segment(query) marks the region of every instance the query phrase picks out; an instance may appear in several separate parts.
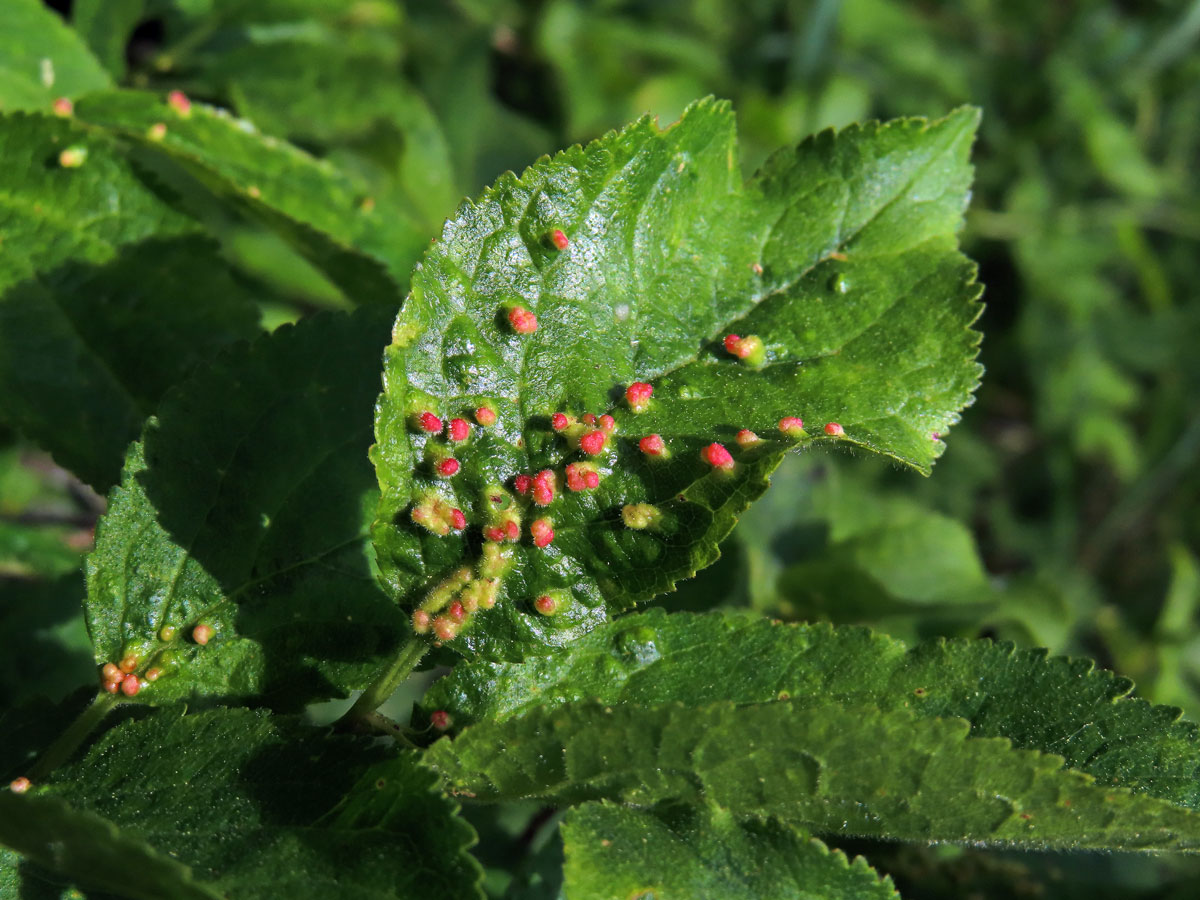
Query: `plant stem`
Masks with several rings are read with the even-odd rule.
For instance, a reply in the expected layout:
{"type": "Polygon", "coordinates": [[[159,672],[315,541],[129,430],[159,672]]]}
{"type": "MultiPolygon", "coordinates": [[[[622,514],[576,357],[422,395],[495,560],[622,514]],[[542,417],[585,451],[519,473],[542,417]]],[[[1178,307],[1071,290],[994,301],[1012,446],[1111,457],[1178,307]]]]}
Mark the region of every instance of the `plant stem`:
{"type": "Polygon", "coordinates": [[[88,736],[117,704],[117,699],[111,694],[101,693],[92,702],[56,740],[38,760],[30,770],[27,776],[35,783],[65,763],[88,736]]]}
{"type": "Polygon", "coordinates": [[[356,720],[370,723],[373,714],[410,675],[429,648],[427,642],[413,634],[401,649],[389,667],[377,677],[373,683],[368,687],[343,717],[341,721],[356,720]]]}

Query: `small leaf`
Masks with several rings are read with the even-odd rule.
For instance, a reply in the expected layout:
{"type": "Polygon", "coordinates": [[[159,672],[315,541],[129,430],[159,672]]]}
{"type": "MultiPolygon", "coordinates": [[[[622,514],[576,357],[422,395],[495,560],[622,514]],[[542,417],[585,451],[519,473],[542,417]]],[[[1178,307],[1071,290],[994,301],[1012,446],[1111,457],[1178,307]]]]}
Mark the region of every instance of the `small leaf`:
{"type": "Polygon", "coordinates": [[[258,316],[249,289],[233,278],[212,241],[201,235],[199,223],[176,212],[106,138],[86,132],[71,122],[38,116],[16,115],[0,118],[0,230],[0,416],[55,455],[56,460],[101,491],[117,480],[125,450],[164,391],[197,362],[232,341],[255,334],[258,316]],[[76,169],[62,167],[57,157],[65,147],[87,147],[87,163],[76,169]]]}
{"type": "Polygon", "coordinates": [[[410,270],[427,239],[424,228],[414,222],[406,210],[383,205],[370,210],[365,187],[329,163],[314,158],[288,143],[261,134],[251,123],[204,104],[192,103],[184,116],[154,94],[123,91],[89,96],[75,108],[77,118],[138,143],[144,151],[167,156],[216,194],[273,228],[341,287],[352,302],[396,304],[402,299],[398,284],[406,283],[410,270]]]}
{"type": "Polygon", "coordinates": [[[404,622],[372,578],[366,527],[377,495],[366,456],[380,349],[387,337],[386,311],[362,310],[354,316],[323,314],[283,328],[235,351],[167,397],[141,443],[132,448],[125,476],[98,528],[96,549],[88,561],[88,623],[99,665],[136,657],[135,672],[144,679],[156,668],[160,677],[137,694],[137,701],[159,703],[196,694],[247,695],[264,693],[283,706],[341,694],[364,683],[394,648],[404,622]]]}
{"type": "MultiPolygon", "coordinates": [[[[773,158],[747,186],[738,173],[732,114],[724,104],[702,101],[666,132],[647,121],[535,164],[519,179],[509,176],[459,211],[418,269],[388,350],[374,456],[383,495],[374,535],[384,579],[397,599],[437,614],[441,585],[464,569],[477,580],[499,570],[499,604],[463,625],[459,651],[516,659],[529,648],[566,644],[607,617],[665,591],[718,558],[717,547],[789,449],[826,441],[863,447],[927,472],[941,445],[930,437],[956,420],[978,377],[974,268],[954,247],[971,173],[966,159],[978,115],[965,109],[937,122],[910,120],[825,133],[773,158]],[[496,425],[473,428],[469,440],[455,444],[416,426],[421,413],[466,420],[478,406],[497,410],[496,425]],[[522,538],[504,566],[481,561],[480,538],[508,518],[518,519],[522,538]],[[423,510],[461,509],[467,528],[451,534],[423,510]],[[546,473],[553,490],[521,497],[517,477],[546,473]],[[559,597],[552,618],[533,611],[542,596],[559,597]],[[652,399],[624,399],[627,387],[652,386],[652,399]],[[781,434],[779,422],[796,415],[810,424],[781,434]],[[739,447],[736,434],[751,429],[762,439],[739,447]],[[612,421],[583,424],[582,416],[603,414],[612,421]],[[528,538],[537,519],[546,538],[528,538]],[[450,474],[439,467],[452,454],[450,474]]],[[[460,630],[432,625],[443,641],[460,630]]]]}
{"type": "Polygon", "coordinates": [[[474,662],[457,666],[451,675],[434,685],[422,702],[426,710],[445,709],[457,725],[523,714],[535,708],[591,699],[611,705],[679,702],[697,706],[718,701],[760,703],[787,696],[797,704],[824,703],[909,711],[921,717],[959,717],[970,721],[972,736],[1008,738],[1016,747],[1061,755],[1069,766],[1110,784],[1190,807],[1200,807],[1200,736],[1194,723],[1180,720],[1179,710],[1127,697],[1133,684],[1084,660],[1047,659],[1044,651],[1021,650],[988,641],[935,641],[912,647],[862,628],[777,624],[755,617],[718,613],[695,615],[653,611],[624,617],[589,634],[565,652],[530,659],[520,665],[474,662]]]}
{"type": "Polygon", "coordinates": [[[59,97],[74,98],[89,91],[100,90],[111,86],[110,78],[75,32],[66,26],[60,17],[40,0],[5,0],[0,6],[0,33],[5,37],[0,46],[0,112],[24,109],[49,111],[54,100],[59,97]]]}
{"type": "MultiPolygon", "coordinates": [[[[334,896],[478,898],[479,869],[466,853],[475,836],[413,753],[397,755],[369,738],[337,736],[290,719],[244,709],[216,709],[188,716],[173,709],[122,724],[104,734],[83,759],[58,771],[43,790],[71,802],[73,816],[108,819],[106,826],[189,865],[209,896],[324,898],[334,896]]],[[[96,852],[91,834],[70,835],[69,854],[96,852]]],[[[4,818],[4,826],[19,832],[30,819],[23,814],[4,818]]],[[[23,798],[58,807],[62,800],[40,797],[23,798]]],[[[37,860],[56,869],[54,857],[37,860]]],[[[86,884],[86,872],[72,872],[86,884]]]]}
{"type": "MultiPolygon", "coordinates": [[[[57,797],[19,796],[0,790],[0,844],[22,853],[26,858],[72,880],[137,900],[161,900],[164,896],[186,900],[221,900],[223,895],[194,881],[190,869],[171,857],[154,849],[141,839],[132,836],[102,817],[73,808],[57,797]]],[[[15,892],[4,896],[26,896],[15,892]]]]}
{"type": "Polygon", "coordinates": [[[831,852],[824,844],[791,827],[769,820],[740,822],[725,811],[680,808],[652,811],[630,809],[606,803],[587,803],[570,812],[563,825],[566,855],[565,888],[572,900],[605,900],[616,897],[705,897],[754,900],[768,896],[780,900],[899,900],[889,879],[881,879],[860,856],[851,862],[839,851],[831,852]]]}
{"type": "Polygon", "coordinates": [[[1184,849],[1200,847],[1200,814],[1159,800],[1096,784],[1089,776],[1062,768],[1061,757],[1014,749],[1004,739],[968,738],[969,723],[952,719],[918,719],[906,711],[880,712],[869,707],[805,706],[783,701],[749,706],[718,703],[695,707],[612,707],[583,703],[532,712],[519,718],[473,725],[452,741],[444,738],[427,750],[426,759],[443,774],[455,792],[489,803],[527,798],[562,805],[607,799],[637,806],[666,802],[693,804],[708,801],[739,816],[769,815],[825,833],[917,840],[967,841],[1043,848],[1184,849]]]}

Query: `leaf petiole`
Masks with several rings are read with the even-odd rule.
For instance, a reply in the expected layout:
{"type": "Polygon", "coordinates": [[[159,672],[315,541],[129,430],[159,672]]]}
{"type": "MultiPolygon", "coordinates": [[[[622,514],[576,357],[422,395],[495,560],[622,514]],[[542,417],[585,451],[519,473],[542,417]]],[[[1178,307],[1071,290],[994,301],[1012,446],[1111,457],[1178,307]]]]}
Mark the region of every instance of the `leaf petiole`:
{"type": "Polygon", "coordinates": [[[428,642],[413,634],[402,647],[389,666],[373,681],[345,714],[339,722],[343,724],[358,722],[373,726],[375,712],[411,674],[428,649],[428,642]]]}
{"type": "Polygon", "coordinates": [[[116,696],[106,693],[100,693],[80,714],[37,761],[27,774],[30,780],[36,783],[66,762],[90,734],[119,702],[116,696]]]}

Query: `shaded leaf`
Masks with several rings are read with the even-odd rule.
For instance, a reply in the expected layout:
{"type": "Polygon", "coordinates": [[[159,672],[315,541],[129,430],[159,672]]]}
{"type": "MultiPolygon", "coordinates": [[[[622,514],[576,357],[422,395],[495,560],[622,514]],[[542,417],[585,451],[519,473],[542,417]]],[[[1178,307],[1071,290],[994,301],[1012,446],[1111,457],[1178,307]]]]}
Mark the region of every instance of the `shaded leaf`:
{"type": "Polygon", "coordinates": [[[230,275],[214,244],[199,233],[199,224],[175,211],[108,140],[67,121],[16,114],[0,120],[0,220],[0,415],[53,454],[58,462],[101,491],[116,481],[126,446],[166,388],[223,345],[256,332],[257,315],[250,292],[230,275]],[[78,169],[60,166],[57,155],[68,147],[85,148],[88,156],[78,169]]]}
{"type": "Polygon", "coordinates": [[[957,719],[919,719],[906,711],[880,712],[869,707],[809,706],[782,701],[748,706],[718,703],[695,707],[615,707],[581,703],[472,726],[455,739],[438,741],[425,754],[456,792],[488,802],[530,798],[563,805],[606,799],[639,806],[670,801],[693,804],[706,800],[736,815],[773,815],[821,833],[879,836],[904,840],[970,841],[1033,847],[1180,849],[1200,847],[1200,815],[1167,802],[1096,784],[1088,775],[1062,768],[1062,757],[1011,748],[1008,740],[968,737],[969,724],[957,719]]]}
{"type": "Polygon", "coordinates": [[[97,548],[89,559],[87,615],[98,664],[138,656],[138,674],[158,667],[164,675],[136,697],[152,704],[199,694],[247,695],[265,693],[284,705],[337,695],[362,685],[394,648],[403,621],[372,578],[366,529],[376,496],[367,455],[380,349],[387,337],[387,312],[362,310],[354,316],[323,314],[281,329],[233,352],[171,394],[129,458],[124,479],[97,531],[97,548]],[[195,644],[194,629],[201,624],[213,630],[207,646],[195,644]]]}
{"type": "Polygon", "coordinates": [[[693,707],[724,700],[747,705],[789,696],[796,705],[832,703],[909,712],[922,718],[957,717],[970,721],[972,736],[1006,738],[1019,748],[1061,755],[1069,766],[1110,784],[1190,807],[1200,806],[1200,744],[1195,723],[1181,720],[1179,710],[1127,697],[1133,684],[1084,660],[1047,659],[1045,652],[984,641],[935,641],[912,647],[862,628],[777,624],[752,616],[716,613],[697,615],[648,612],[624,617],[587,635],[567,651],[530,659],[519,665],[476,662],[461,665],[431,689],[422,702],[426,710],[448,710],[457,725],[524,714],[534,709],[593,699],[611,705],[680,702],[693,707]]]}
{"type": "Polygon", "coordinates": [[[318,160],[291,145],[260,133],[251,123],[209,106],[192,102],[189,113],[183,116],[153,94],[124,91],[90,96],[76,107],[76,117],[139,143],[144,150],[169,157],[219,196],[276,230],[310,261],[324,271],[356,303],[398,304],[401,298],[397,285],[406,281],[411,267],[425,243],[426,233],[403,207],[378,206],[366,197],[366,188],[327,162],[318,160]],[[158,124],[166,127],[161,137],[151,132],[158,124]]]}
{"type": "MultiPolygon", "coordinates": [[[[0,843],[62,876],[137,900],[158,900],[165,896],[187,900],[220,900],[222,894],[195,882],[190,869],[168,855],[155,850],[139,837],[132,836],[100,816],[73,808],[57,797],[21,796],[0,790],[0,843]]],[[[18,894],[21,875],[11,872],[0,875],[0,879],[11,877],[13,891],[4,896],[26,896],[23,890],[18,894]]]]}
{"type": "Polygon", "coordinates": [[[75,32],[66,26],[60,17],[40,0],[6,0],[0,7],[0,34],[5,38],[0,44],[0,112],[24,109],[49,111],[53,101],[60,97],[74,98],[84,93],[112,86],[109,77],[75,32]]]}
{"type": "MultiPolygon", "coordinates": [[[[478,897],[478,868],[466,853],[474,834],[413,754],[398,755],[366,738],[346,737],[245,709],[217,709],[191,716],[167,709],[139,721],[129,721],[107,732],[83,759],[58,771],[44,790],[55,797],[12,798],[42,804],[72,803],[71,816],[108,819],[107,827],[188,864],[206,889],[202,896],[273,897],[478,897]]],[[[92,853],[97,849],[89,834],[81,834],[69,844],[71,852],[92,853]]],[[[5,823],[18,830],[31,819],[18,811],[5,823]]],[[[55,859],[38,859],[52,867],[55,859]]]]}
{"type": "Polygon", "coordinates": [[[888,879],[881,879],[860,856],[853,861],[793,828],[770,820],[739,822],[726,811],[680,808],[652,811],[631,809],[607,803],[587,803],[570,812],[563,825],[566,856],[565,888],[572,900],[605,900],[616,897],[706,897],[793,900],[887,900],[899,897],[888,879]]]}
{"type": "Polygon", "coordinates": [[[811,443],[838,442],[883,453],[925,472],[942,447],[931,435],[955,421],[977,379],[973,267],[954,247],[971,172],[966,160],[977,117],[970,109],[933,123],[913,119],[825,133],[775,157],[745,186],[737,168],[732,114],[724,104],[703,101],[665,132],[646,121],[502,179],[479,200],[462,208],[418,269],[388,350],[374,457],[383,494],[374,536],[384,577],[393,594],[409,603],[465,565],[487,578],[478,536],[515,503],[526,535],[537,516],[553,520],[554,543],[541,550],[523,540],[513,551],[496,607],[464,626],[459,650],[515,658],[529,647],[565,644],[606,617],[665,591],[717,558],[717,543],[759,494],[786,450],[811,443]],[[558,411],[573,416],[611,412],[617,429],[595,460],[599,486],[573,492],[563,465],[588,461],[578,444],[584,424],[555,435],[551,416],[558,411]],[[457,447],[423,432],[415,420],[424,411],[464,419],[486,402],[496,405],[499,420],[457,447]],[[463,511],[468,528],[461,536],[415,525],[411,515],[432,498],[463,511]],[[545,470],[557,481],[556,498],[545,511],[513,493],[515,476],[545,470]],[[844,425],[845,438],[780,435],[776,423],[788,415],[844,425]],[[763,367],[739,363],[721,344],[727,333],[762,336],[763,367]],[[734,449],[733,469],[718,471],[701,459],[701,449],[716,439],[734,449]],[[655,396],[640,415],[619,398],[634,381],[652,382],[655,396]],[[522,334],[507,319],[514,305],[537,313],[537,333],[522,334]],[[546,593],[561,595],[560,613],[551,620],[532,612],[534,600],[546,593]],[[670,459],[641,453],[638,439],[652,433],[662,436],[670,459]],[[438,478],[437,462],[452,453],[462,466],[454,478],[438,478]],[[732,440],[740,428],[755,429],[764,439],[742,450],[732,440]],[[641,525],[623,523],[630,505],[645,513],[641,525]],[[558,228],[570,243],[560,252],[550,239],[558,228]]]}

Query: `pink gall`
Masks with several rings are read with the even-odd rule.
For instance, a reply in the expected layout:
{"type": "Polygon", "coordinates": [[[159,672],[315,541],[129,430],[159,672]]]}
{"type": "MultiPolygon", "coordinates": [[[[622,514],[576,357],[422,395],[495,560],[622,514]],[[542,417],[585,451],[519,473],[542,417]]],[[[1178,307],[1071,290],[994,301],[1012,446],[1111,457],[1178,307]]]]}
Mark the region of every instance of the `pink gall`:
{"type": "Polygon", "coordinates": [[[510,325],[516,333],[526,335],[535,333],[538,329],[538,323],[536,315],[523,307],[517,306],[509,310],[507,316],[510,325]]]}
{"type": "Polygon", "coordinates": [[[180,116],[186,118],[190,116],[192,109],[192,105],[190,99],[182,91],[174,90],[167,95],[167,104],[180,116]]]}
{"type": "Polygon", "coordinates": [[[597,417],[591,413],[587,413],[582,416],[582,421],[584,424],[594,428],[598,425],[597,417]]]}
{"type": "Polygon", "coordinates": [[[616,420],[610,415],[606,414],[599,417],[599,428],[607,435],[612,435],[617,429],[616,420]]]}
{"type": "Polygon", "coordinates": [[[148,682],[156,682],[160,676],[161,677],[163,670],[158,667],[151,667],[145,674],[145,680],[148,682]]]}
{"type": "Polygon", "coordinates": [[[752,366],[760,366],[765,359],[765,350],[762,340],[758,337],[753,335],[745,337],[740,337],[734,333],[726,336],[723,342],[726,350],[732,355],[752,366]]]}
{"type": "Polygon", "coordinates": [[[648,456],[655,457],[665,457],[667,453],[665,442],[659,434],[653,434],[643,437],[639,442],[639,448],[642,453],[648,456]]]}
{"type": "Polygon", "coordinates": [[[462,531],[466,526],[466,519],[464,514],[459,508],[453,508],[450,513],[450,521],[452,529],[462,531]]]}
{"type": "Polygon", "coordinates": [[[451,619],[447,616],[437,616],[432,623],[432,628],[434,633],[439,640],[446,641],[451,640],[457,636],[458,632],[458,625],[451,619]]]}
{"type": "Polygon", "coordinates": [[[424,634],[429,632],[431,625],[431,616],[426,610],[416,610],[412,616],[412,627],[415,634],[424,634]]]}
{"type": "Polygon", "coordinates": [[[740,447],[745,448],[752,446],[760,442],[761,438],[754,432],[748,429],[740,429],[736,436],[736,441],[740,447]]]}
{"type": "Polygon", "coordinates": [[[127,674],[135,671],[139,663],[139,659],[137,655],[131,654],[122,659],[118,666],[121,672],[127,674]]]}
{"type": "Polygon", "coordinates": [[[30,780],[26,777],[22,776],[17,778],[10,782],[10,789],[12,793],[19,794],[24,794],[30,789],[32,785],[30,780]]]}
{"type": "Polygon", "coordinates": [[[643,413],[648,407],[654,390],[651,384],[643,382],[635,382],[627,387],[625,394],[626,401],[631,411],[635,413],[643,413]]]}
{"type": "Polygon", "coordinates": [[[548,506],[554,499],[556,492],[556,481],[552,470],[546,469],[538,473],[533,480],[532,493],[535,504],[542,506],[548,506]]]}
{"type": "Polygon", "coordinates": [[[460,624],[465,621],[467,613],[462,602],[455,600],[449,606],[447,612],[450,618],[455,622],[460,624]]]}
{"type": "Polygon", "coordinates": [[[530,525],[530,530],[534,545],[540,548],[548,546],[554,539],[555,534],[552,525],[552,521],[547,518],[538,518],[530,525]]]}
{"type": "Polygon", "coordinates": [[[59,117],[70,117],[73,113],[73,103],[69,98],[61,97],[56,99],[53,103],[52,109],[54,114],[59,117]]]}
{"type": "Polygon", "coordinates": [[[452,726],[452,717],[444,710],[434,710],[430,716],[430,722],[433,728],[440,731],[446,731],[452,726]]]}
{"type": "Polygon", "coordinates": [[[845,435],[844,428],[839,423],[831,422],[824,425],[824,431],[826,435],[838,437],[845,435]]]}
{"type": "Polygon", "coordinates": [[[129,674],[122,681],[120,685],[121,692],[128,697],[136,696],[140,689],[140,683],[137,675],[129,674]]]}
{"type": "Polygon", "coordinates": [[[710,465],[717,469],[727,471],[734,469],[734,460],[729,452],[722,444],[714,442],[703,449],[701,453],[702,459],[710,465]]]}
{"type": "Polygon", "coordinates": [[[526,474],[519,474],[514,477],[513,485],[518,494],[525,496],[529,495],[532,489],[534,478],[526,474]]]}
{"type": "Polygon", "coordinates": [[[542,594],[535,600],[534,605],[537,611],[543,615],[550,616],[556,614],[559,610],[559,605],[556,599],[550,594],[542,594]]]}
{"type": "Polygon", "coordinates": [[[804,437],[803,422],[799,417],[789,416],[780,419],[778,423],[778,428],[780,432],[787,436],[795,438],[804,437]]]}
{"type": "Polygon", "coordinates": [[[569,245],[569,239],[565,233],[560,229],[556,229],[550,232],[549,238],[550,242],[557,250],[561,251],[566,250],[569,245]]]}
{"type": "Polygon", "coordinates": [[[214,633],[213,628],[206,624],[197,624],[192,631],[192,638],[195,643],[202,646],[207,644],[211,639],[214,633]]]}
{"type": "Polygon", "coordinates": [[[480,426],[487,427],[494,425],[497,419],[497,414],[495,410],[489,406],[480,406],[475,411],[474,416],[476,421],[480,426]]]}
{"type": "Polygon", "coordinates": [[[104,681],[118,681],[123,678],[124,674],[116,665],[110,662],[105,664],[102,670],[102,676],[104,681]]]}
{"type": "Polygon", "coordinates": [[[602,453],[605,448],[607,436],[602,430],[596,430],[585,433],[580,439],[580,448],[587,454],[591,456],[597,456],[602,453]]]}

